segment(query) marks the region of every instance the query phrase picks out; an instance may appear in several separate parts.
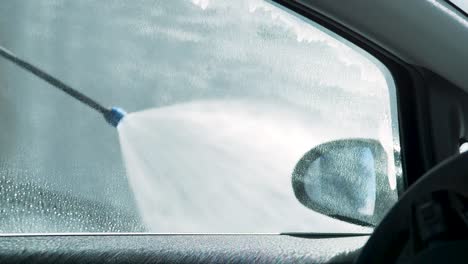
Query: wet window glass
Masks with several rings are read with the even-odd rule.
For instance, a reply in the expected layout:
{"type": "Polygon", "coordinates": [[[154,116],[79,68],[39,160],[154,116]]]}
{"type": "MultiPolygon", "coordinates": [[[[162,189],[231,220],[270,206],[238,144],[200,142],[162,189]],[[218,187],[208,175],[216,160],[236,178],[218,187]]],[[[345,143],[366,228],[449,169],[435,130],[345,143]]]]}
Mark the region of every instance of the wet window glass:
{"type": "MultiPolygon", "coordinates": [[[[399,145],[394,84],[390,73],[377,59],[321,26],[274,3],[257,0],[229,1],[204,0],[150,1],[111,1],[5,0],[0,3],[0,44],[107,107],[118,106],[128,112],[116,128],[108,125],[99,113],[0,57],[0,233],[121,232],[206,233],[356,232],[370,229],[329,217],[304,206],[295,198],[291,183],[291,175],[296,164],[304,154],[318,145],[333,140],[352,138],[367,138],[379,141],[388,156],[388,182],[395,193],[401,172],[398,152],[399,145]]],[[[375,181],[362,183],[367,189],[361,191],[372,193],[375,181]]],[[[346,190],[349,185],[336,183],[330,188],[346,190]]],[[[376,201],[357,201],[359,209],[376,201]]]]}

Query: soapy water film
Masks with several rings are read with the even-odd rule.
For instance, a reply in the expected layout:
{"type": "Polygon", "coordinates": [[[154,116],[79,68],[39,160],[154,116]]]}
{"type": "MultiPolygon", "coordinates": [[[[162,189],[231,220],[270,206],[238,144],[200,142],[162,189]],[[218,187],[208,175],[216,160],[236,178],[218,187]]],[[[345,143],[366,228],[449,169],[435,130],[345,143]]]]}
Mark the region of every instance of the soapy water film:
{"type": "MultiPolygon", "coordinates": [[[[172,2],[159,2],[148,9],[154,18],[161,17],[161,21],[120,19],[111,23],[130,28],[139,37],[157,48],[143,50],[135,39],[116,41],[115,46],[129,52],[121,59],[117,54],[100,59],[108,62],[111,82],[99,86],[107,97],[109,87],[113,87],[112,99],[131,112],[118,127],[121,151],[130,187],[145,228],[123,213],[94,214],[104,209],[101,205],[85,204],[51,194],[46,197],[68,201],[52,207],[52,219],[59,226],[52,228],[46,222],[42,228],[35,214],[31,214],[31,225],[27,228],[15,227],[15,218],[10,216],[11,226],[2,229],[23,232],[54,230],[72,232],[86,231],[101,232],[143,231],[160,232],[281,232],[292,231],[343,232],[362,230],[358,227],[328,218],[302,206],[294,196],[291,184],[291,174],[295,164],[303,154],[318,144],[339,138],[366,137],[379,139],[392,159],[393,141],[388,82],[374,61],[318,29],[316,25],[264,1],[217,1],[195,0],[173,3],[182,14],[173,13],[172,2]],[[128,56],[136,58],[137,63],[130,62],[128,56]],[[94,219],[91,225],[85,218],[89,217],[94,219]],[[145,101],[143,108],[135,102],[145,101]],[[166,26],[163,21],[174,18],[166,26]],[[156,35],[160,40],[151,42],[156,35]]],[[[97,184],[106,183],[106,195],[120,196],[112,187],[112,181],[101,175],[95,179],[97,184]]],[[[42,215],[49,205],[36,204],[38,199],[31,197],[20,206],[37,208],[42,215]]],[[[18,186],[11,192],[27,193],[32,187],[18,186]]],[[[23,215],[13,202],[11,215],[23,215]]],[[[79,70],[74,62],[66,71],[79,70]]],[[[59,174],[59,182],[68,175],[59,174]]],[[[43,196],[44,190],[33,190],[43,196]]],[[[94,58],[107,54],[101,51],[94,58]]],[[[87,174],[74,177],[93,177],[87,174]]],[[[106,46],[104,51],[113,50],[106,46]]]]}

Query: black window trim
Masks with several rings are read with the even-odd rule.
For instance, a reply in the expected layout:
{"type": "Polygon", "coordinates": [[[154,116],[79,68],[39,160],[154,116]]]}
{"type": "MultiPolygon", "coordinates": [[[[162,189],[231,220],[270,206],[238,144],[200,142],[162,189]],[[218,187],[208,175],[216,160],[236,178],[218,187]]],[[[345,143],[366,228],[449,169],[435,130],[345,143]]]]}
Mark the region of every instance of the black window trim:
{"type": "Polygon", "coordinates": [[[450,0],[446,0],[447,3],[453,8],[460,13],[466,17],[464,18],[468,18],[468,12],[464,10],[450,0]]]}

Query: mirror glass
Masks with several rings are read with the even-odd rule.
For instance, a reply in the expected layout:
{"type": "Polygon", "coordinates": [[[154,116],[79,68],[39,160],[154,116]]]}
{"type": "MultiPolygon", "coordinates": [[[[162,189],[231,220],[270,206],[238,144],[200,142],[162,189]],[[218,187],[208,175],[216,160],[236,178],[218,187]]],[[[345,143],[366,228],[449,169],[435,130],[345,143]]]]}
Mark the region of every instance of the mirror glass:
{"type": "Polygon", "coordinates": [[[349,216],[353,215],[357,212],[364,215],[372,215],[374,212],[376,196],[376,177],[375,160],[372,152],[370,148],[365,146],[355,146],[341,149],[335,152],[326,152],[310,163],[310,165],[306,170],[304,181],[304,188],[311,201],[329,209],[349,216]]]}
{"type": "Polygon", "coordinates": [[[293,188],[296,198],[305,206],[320,213],[349,222],[370,226],[375,226],[398,199],[397,190],[389,185],[388,156],[379,141],[371,139],[361,139],[357,138],[339,140],[325,143],[314,148],[305,154],[297,164],[294,170],[292,180],[293,188]]]}

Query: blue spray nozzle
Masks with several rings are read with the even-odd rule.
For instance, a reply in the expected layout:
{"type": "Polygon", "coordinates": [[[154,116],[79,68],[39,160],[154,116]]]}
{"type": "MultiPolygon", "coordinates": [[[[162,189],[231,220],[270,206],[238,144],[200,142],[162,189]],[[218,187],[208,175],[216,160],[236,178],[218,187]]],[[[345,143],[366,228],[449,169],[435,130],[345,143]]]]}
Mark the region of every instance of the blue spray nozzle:
{"type": "Polygon", "coordinates": [[[111,125],[115,127],[117,127],[120,122],[125,116],[128,113],[122,109],[118,107],[113,107],[105,113],[104,116],[107,122],[111,125]]]}

